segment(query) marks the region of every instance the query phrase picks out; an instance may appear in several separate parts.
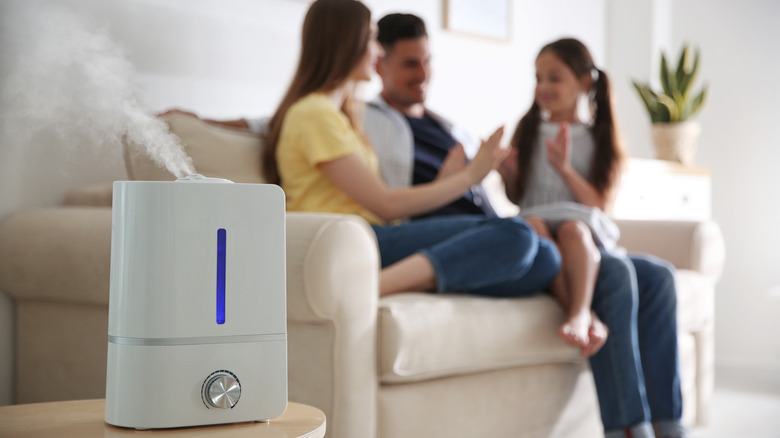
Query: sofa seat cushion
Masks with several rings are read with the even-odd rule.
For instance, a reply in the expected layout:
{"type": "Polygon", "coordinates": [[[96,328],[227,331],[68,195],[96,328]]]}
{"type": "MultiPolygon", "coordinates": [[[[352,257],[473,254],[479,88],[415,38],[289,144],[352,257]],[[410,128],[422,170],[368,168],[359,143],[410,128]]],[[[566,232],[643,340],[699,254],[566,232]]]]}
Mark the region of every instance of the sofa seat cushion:
{"type": "Polygon", "coordinates": [[[551,297],[544,295],[513,299],[496,299],[462,295],[443,295],[420,293],[406,293],[382,298],[379,307],[379,374],[382,383],[404,383],[454,375],[472,373],[524,365],[558,362],[575,362],[581,360],[578,349],[570,347],[556,334],[565,317],[561,308],[551,297]]]}

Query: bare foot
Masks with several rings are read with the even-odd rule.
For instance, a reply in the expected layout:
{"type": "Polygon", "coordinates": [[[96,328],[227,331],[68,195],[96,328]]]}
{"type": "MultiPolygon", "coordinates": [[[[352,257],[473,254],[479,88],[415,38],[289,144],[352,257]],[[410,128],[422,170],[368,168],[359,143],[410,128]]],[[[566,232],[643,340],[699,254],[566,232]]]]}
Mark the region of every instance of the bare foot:
{"type": "Polygon", "coordinates": [[[605,343],[607,339],[609,331],[608,327],[598,318],[594,312],[591,312],[591,325],[588,332],[589,336],[589,342],[582,349],[581,353],[583,357],[590,357],[597,353],[605,343]]]}
{"type": "Polygon", "coordinates": [[[571,345],[578,347],[586,348],[590,342],[589,339],[589,329],[592,325],[591,316],[591,312],[582,312],[570,316],[559,329],[559,335],[571,345]]]}

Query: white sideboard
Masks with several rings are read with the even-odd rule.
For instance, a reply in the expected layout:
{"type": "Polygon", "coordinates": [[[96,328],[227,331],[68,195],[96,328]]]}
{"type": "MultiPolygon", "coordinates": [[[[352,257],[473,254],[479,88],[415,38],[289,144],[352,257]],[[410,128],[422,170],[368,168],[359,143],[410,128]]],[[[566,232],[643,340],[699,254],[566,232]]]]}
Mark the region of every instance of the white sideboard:
{"type": "Polygon", "coordinates": [[[711,218],[711,172],[705,168],[687,167],[677,163],[659,160],[631,158],[624,172],[621,184],[613,207],[612,216],[618,219],[671,220],[706,220],[711,218]]]}

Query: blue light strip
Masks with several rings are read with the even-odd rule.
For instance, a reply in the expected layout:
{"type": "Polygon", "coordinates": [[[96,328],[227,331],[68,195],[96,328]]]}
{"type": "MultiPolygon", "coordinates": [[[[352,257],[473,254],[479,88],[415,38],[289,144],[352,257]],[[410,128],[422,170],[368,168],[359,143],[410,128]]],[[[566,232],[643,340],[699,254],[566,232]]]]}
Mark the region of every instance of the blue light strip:
{"type": "Polygon", "coordinates": [[[225,298],[226,292],[225,288],[226,258],[226,229],[220,228],[217,233],[217,265],[216,306],[216,320],[217,324],[225,324],[225,298]]]}

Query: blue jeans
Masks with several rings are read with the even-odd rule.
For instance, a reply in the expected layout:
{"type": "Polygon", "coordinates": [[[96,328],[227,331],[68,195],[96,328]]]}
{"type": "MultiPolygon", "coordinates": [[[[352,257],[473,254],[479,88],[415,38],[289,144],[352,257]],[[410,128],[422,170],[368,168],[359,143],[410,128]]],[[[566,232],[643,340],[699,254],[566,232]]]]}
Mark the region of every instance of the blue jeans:
{"type": "Polygon", "coordinates": [[[676,293],[672,265],[650,256],[617,256],[602,251],[602,258],[593,300],[593,310],[609,328],[609,336],[604,346],[590,361],[597,390],[603,424],[607,435],[639,425],[655,422],[662,426],[673,426],[680,421],[682,410],[677,339],[676,293]]]}
{"type": "Polygon", "coordinates": [[[424,219],[398,225],[373,226],[377,239],[383,268],[411,255],[419,253],[427,257],[431,263],[435,273],[438,292],[457,291],[470,294],[495,297],[512,297],[532,295],[548,286],[560,270],[560,255],[551,241],[539,238],[521,218],[500,218],[471,215],[461,215],[424,219]]]}

